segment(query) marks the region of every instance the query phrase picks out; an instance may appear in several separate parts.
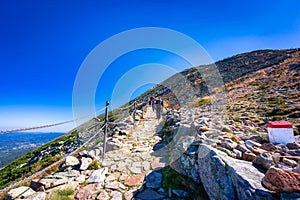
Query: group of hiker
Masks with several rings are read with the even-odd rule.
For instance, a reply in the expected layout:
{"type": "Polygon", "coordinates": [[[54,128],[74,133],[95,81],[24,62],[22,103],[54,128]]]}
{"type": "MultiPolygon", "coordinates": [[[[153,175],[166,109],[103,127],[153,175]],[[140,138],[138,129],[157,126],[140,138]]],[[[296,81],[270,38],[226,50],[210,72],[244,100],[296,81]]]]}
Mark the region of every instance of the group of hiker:
{"type": "Polygon", "coordinates": [[[156,112],[156,116],[158,120],[159,118],[160,120],[161,116],[163,109],[163,102],[160,98],[150,97],[149,104],[150,106],[151,104],[153,112],[156,112]]]}

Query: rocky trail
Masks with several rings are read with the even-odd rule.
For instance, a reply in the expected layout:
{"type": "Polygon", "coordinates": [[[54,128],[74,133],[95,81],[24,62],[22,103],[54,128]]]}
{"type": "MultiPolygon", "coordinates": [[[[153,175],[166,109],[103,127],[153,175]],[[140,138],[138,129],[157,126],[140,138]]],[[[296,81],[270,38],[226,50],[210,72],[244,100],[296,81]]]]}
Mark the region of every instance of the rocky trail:
{"type": "Polygon", "coordinates": [[[115,134],[109,139],[111,143],[117,144],[110,149],[105,155],[104,159],[101,158],[101,149],[97,146],[89,151],[84,150],[79,153],[77,157],[72,156],[68,156],[59,171],[47,176],[31,181],[30,187],[24,186],[11,190],[6,197],[8,199],[54,199],[53,194],[60,190],[72,189],[75,193],[68,197],[72,199],[111,199],[116,200],[127,199],[167,199],[178,198],[185,199],[190,195],[187,191],[163,188],[162,183],[163,176],[160,170],[166,166],[166,162],[163,157],[154,156],[153,152],[166,145],[166,144],[157,133],[161,132],[164,122],[162,119],[158,120],[155,114],[149,106],[141,120],[124,135],[115,134]]]}

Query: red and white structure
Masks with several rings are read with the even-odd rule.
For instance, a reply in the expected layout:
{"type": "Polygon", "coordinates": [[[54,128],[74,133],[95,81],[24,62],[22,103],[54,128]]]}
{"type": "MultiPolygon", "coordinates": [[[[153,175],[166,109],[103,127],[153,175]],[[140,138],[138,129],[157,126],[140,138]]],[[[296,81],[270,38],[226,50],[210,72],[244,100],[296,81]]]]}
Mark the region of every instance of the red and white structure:
{"type": "Polygon", "coordinates": [[[293,127],[291,123],[289,122],[269,122],[267,126],[268,131],[268,135],[270,143],[277,144],[285,144],[295,142],[294,134],[293,131],[293,127]]]}

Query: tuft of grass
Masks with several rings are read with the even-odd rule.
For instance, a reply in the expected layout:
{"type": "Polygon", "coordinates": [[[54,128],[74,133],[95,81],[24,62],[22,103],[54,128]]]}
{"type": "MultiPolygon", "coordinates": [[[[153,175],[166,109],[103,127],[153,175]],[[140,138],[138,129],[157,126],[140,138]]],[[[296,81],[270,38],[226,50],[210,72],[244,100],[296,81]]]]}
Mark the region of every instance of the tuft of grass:
{"type": "Polygon", "coordinates": [[[88,167],[89,170],[96,170],[102,167],[101,166],[101,165],[99,161],[95,160],[92,161],[92,162],[88,167]]]}
{"type": "Polygon", "coordinates": [[[211,102],[212,102],[212,97],[208,96],[201,98],[198,100],[198,106],[203,106],[211,102]]]}
{"type": "Polygon", "coordinates": [[[50,199],[48,200],[52,199],[50,200],[71,200],[74,198],[69,197],[74,194],[74,190],[72,189],[66,189],[64,190],[57,190],[52,192],[50,196],[50,199]]]}
{"type": "Polygon", "coordinates": [[[82,182],[83,187],[84,186],[88,185],[88,182],[86,180],[82,182]]]}

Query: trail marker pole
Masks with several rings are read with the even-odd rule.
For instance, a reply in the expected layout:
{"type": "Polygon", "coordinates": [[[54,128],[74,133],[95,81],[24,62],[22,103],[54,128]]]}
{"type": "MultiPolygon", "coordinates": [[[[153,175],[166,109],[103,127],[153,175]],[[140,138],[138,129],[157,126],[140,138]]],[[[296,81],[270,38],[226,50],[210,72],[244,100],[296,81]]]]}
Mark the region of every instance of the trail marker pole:
{"type": "Polygon", "coordinates": [[[136,124],[135,125],[136,121],[136,119],[135,121],[136,115],[136,101],[134,101],[134,106],[133,117],[134,127],[136,124]]]}
{"type": "Polygon", "coordinates": [[[105,117],[105,121],[104,134],[103,149],[102,159],[104,159],[106,150],[107,135],[108,123],[108,106],[110,105],[109,101],[106,102],[105,117]]]}

